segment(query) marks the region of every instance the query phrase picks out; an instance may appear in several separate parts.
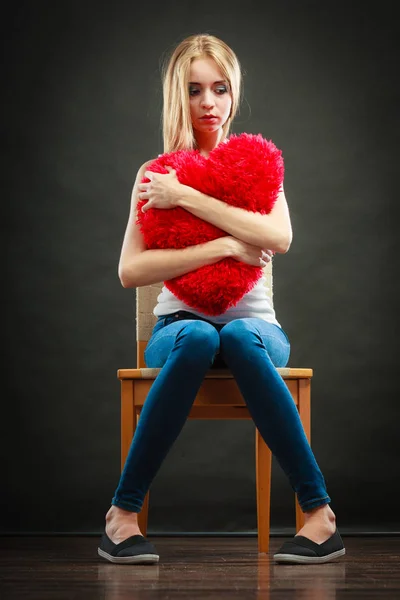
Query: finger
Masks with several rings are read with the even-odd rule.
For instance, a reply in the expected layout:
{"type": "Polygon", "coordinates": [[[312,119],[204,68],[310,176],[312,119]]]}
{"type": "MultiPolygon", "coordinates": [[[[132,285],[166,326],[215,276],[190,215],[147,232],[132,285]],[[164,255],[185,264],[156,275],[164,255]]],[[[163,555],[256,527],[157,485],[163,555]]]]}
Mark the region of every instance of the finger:
{"type": "Polygon", "coordinates": [[[261,267],[263,267],[263,268],[267,266],[267,263],[260,257],[259,259],[261,267]]]}
{"type": "Polygon", "coordinates": [[[152,180],[153,180],[154,176],[154,172],[149,171],[145,171],[144,176],[149,179],[152,180]]]}
{"type": "Polygon", "coordinates": [[[265,256],[269,256],[271,257],[273,253],[273,251],[268,249],[266,251],[262,250],[262,255],[265,256]]]}

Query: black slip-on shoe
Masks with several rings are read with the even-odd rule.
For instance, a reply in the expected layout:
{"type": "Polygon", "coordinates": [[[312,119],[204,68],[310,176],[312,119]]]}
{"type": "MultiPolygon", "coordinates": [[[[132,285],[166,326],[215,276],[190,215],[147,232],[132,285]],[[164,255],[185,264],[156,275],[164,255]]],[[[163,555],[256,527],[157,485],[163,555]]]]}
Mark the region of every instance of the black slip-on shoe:
{"type": "Polygon", "coordinates": [[[122,542],[118,544],[114,544],[104,531],[98,549],[98,555],[113,563],[128,564],[151,564],[159,562],[159,556],[154,545],[141,535],[133,535],[122,542]]]}
{"type": "Polygon", "coordinates": [[[274,560],[280,563],[311,564],[324,563],[332,561],[345,554],[345,550],[343,541],[337,528],[335,532],[328,540],[321,544],[318,544],[306,537],[301,535],[297,535],[291,540],[284,543],[276,554],[273,555],[274,560]]]}

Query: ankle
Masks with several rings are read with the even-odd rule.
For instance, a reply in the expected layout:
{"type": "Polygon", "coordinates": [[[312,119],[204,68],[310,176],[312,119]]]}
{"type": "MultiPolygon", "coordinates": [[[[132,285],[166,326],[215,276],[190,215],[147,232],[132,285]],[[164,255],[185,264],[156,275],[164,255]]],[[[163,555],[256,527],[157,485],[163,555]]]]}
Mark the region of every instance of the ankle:
{"type": "Polygon", "coordinates": [[[131,522],[137,524],[138,513],[133,512],[122,509],[114,505],[112,505],[108,511],[105,518],[106,523],[117,521],[131,522]]]}
{"type": "Polygon", "coordinates": [[[336,518],[334,513],[328,504],[320,506],[310,510],[304,513],[305,518],[305,522],[313,518],[317,518],[329,521],[329,522],[334,524],[336,522],[336,518]]]}

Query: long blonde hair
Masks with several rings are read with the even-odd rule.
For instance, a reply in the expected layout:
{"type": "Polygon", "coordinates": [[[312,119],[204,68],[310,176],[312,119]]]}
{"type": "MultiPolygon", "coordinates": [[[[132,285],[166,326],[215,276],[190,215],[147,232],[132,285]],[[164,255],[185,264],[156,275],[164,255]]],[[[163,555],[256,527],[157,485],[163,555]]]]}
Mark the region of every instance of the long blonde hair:
{"type": "Polygon", "coordinates": [[[188,151],[197,147],[190,116],[189,93],[188,87],[190,72],[190,67],[193,60],[199,58],[213,58],[228,82],[232,98],[232,105],[230,115],[223,127],[222,141],[227,137],[233,120],[239,108],[241,99],[241,82],[242,76],[240,64],[236,55],[228,45],[218,38],[209,34],[196,34],[186,38],[179,43],[162,67],[163,97],[162,125],[164,148],[164,153],[184,149],[188,151]]]}

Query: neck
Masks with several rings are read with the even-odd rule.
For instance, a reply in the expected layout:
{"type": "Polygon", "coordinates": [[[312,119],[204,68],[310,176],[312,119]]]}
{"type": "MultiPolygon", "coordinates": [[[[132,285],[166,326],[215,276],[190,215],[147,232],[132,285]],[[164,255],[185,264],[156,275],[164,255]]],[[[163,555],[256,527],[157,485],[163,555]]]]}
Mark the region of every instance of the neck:
{"type": "Polygon", "coordinates": [[[201,154],[207,157],[212,150],[219,144],[222,138],[223,133],[222,128],[214,132],[210,133],[203,133],[195,132],[195,136],[197,147],[201,154]]]}

